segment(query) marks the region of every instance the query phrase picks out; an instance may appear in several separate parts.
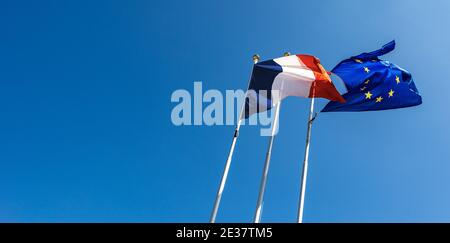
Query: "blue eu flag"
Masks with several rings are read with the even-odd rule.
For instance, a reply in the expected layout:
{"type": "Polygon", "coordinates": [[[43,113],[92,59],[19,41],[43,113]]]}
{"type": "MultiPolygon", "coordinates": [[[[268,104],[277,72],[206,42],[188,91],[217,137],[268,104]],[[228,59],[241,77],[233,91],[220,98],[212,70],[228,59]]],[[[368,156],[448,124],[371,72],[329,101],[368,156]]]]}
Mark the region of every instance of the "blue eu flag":
{"type": "Polygon", "coordinates": [[[322,112],[355,111],[364,111],[383,110],[414,106],[421,104],[422,100],[409,72],[388,61],[380,60],[379,57],[394,50],[395,46],[395,41],[391,41],[378,50],[368,53],[363,53],[340,62],[331,72],[340,77],[344,82],[348,92],[342,96],[346,99],[346,103],[342,103],[331,101],[323,108],[322,112]]]}

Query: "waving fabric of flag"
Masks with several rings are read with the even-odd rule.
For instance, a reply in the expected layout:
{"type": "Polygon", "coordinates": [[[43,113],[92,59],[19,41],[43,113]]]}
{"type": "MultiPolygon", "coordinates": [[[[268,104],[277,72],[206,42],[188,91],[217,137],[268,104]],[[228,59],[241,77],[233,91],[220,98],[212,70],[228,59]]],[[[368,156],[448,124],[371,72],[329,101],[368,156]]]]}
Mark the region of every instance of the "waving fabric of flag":
{"type": "Polygon", "coordinates": [[[291,55],[261,62],[254,65],[246,101],[245,112],[245,119],[254,113],[261,112],[271,109],[275,105],[282,99],[289,96],[310,97],[320,97],[339,102],[345,102],[333,84],[326,70],[322,67],[318,58],[308,55],[291,55]],[[279,91],[276,97],[273,91],[279,91]]]}
{"type": "Polygon", "coordinates": [[[348,91],[343,97],[347,100],[344,104],[331,101],[323,108],[322,112],[353,111],[366,111],[383,110],[414,106],[421,104],[422,100],[409,72],[388,61],[380,60],[379,57],[394,50],[395,46],[395,41],[391,41],[378,50],[368,53],[363,53],[340,62],[331,72],[342,79],[348,91]]]}

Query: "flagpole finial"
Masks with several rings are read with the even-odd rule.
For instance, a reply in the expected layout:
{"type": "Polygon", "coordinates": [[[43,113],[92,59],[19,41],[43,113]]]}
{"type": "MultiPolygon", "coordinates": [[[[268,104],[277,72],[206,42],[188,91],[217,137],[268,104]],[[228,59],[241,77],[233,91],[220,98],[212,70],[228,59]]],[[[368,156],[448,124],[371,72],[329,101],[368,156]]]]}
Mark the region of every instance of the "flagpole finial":
{"type": "Polygon", "coordinates": [[[292,54],[290,52],[286,52],[285,51],[284,56],[290,56],[292,54]]]}
{"type": "Polygon", "coordinates": [[[260,58],[261,57],[257,54],[255,54],[255,56],[254,54],[252,58],[254,63],[255,63],[259,62],[260,58]]]}

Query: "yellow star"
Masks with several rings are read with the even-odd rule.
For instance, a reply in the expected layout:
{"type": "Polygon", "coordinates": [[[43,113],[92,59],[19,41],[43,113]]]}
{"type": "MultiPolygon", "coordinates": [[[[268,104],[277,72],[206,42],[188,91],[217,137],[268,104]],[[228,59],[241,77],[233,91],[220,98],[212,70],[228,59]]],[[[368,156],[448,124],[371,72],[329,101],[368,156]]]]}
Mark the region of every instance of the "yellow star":
{"type": "Polygon", "coordinates": [[[365,99],[371,99],[371,98],[373,94],[369,91],[366,93],[365,94],[365,99]]]}
{"type": "Polygon", "coordinates": [[[387,97],[392,97],[394,93],[394,91],[392,89],[388,92],[389,96],[387,97]]]}
{"type": "Polygon", "coordinates": [[[366,86],[363,87],[359,89],[362,91],[363,91],[367,88],[366,87],[366,86]]]}
{"type": "Polygon", "coordinates": [[[380,102],[384,99],[380,96],[376,98],[376,103],[380,102]]]}
{"type": "Polygon", "coordinates": [[[355,62],[359,63],[363,63],[361,59],[354,59],[355,62]]]}
{"type": "Polygon", "coordinates": [[[395,79],[397,84],[401,83],[400,82],[400,79],[397,75],[395,79]]]}
{"type": "Polygon", "coordinates": [[[363,83],[367,84],[371,81],[368,79],[363,83]]]}
{"type": "Polygon", "coordinates": [[[369,68],[365,67],[364,66],[364,71],[367,73],[370,71],[369,68]]]}

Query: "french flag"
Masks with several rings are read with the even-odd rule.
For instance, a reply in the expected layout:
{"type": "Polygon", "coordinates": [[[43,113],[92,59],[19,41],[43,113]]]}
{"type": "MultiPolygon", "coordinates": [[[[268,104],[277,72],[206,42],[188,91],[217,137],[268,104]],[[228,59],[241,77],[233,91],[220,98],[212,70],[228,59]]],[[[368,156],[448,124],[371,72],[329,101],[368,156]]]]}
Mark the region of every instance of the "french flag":
{"type": "Polygon", "coordinates": [[[327,72],[322,66],[319,59],[310,55],[291,55],[260,62],[254,65],[246,100],[245,115],[245,119],[254,113],[263,112],[270,109],[283,99],[289,96],[295,96],[309,98],[319,97],[328,99],[332,101],[345,102],[345,100],[339,93],[333,84],[327,72]]]}

